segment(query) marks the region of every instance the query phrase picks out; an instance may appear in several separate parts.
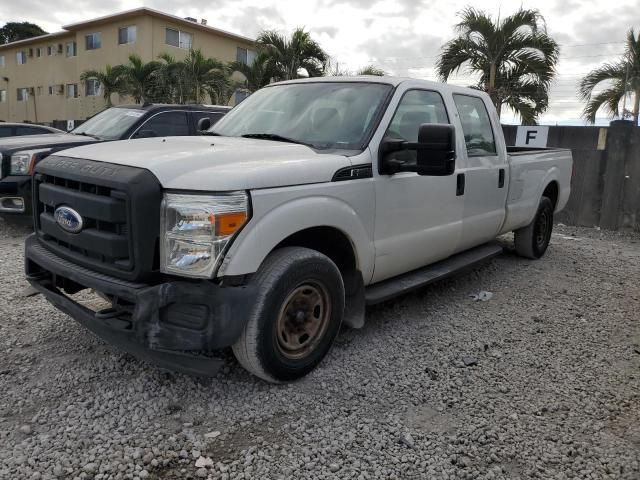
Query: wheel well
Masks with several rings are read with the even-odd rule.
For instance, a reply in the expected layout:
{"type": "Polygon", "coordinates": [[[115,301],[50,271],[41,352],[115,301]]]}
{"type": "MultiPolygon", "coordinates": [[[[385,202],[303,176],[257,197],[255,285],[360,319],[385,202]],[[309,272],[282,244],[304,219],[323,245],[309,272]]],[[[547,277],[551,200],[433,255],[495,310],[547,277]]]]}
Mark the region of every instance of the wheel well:
{"type": "Polygon", "coordinates": [[[554,211],[557,204],[559,192],[559,188],[557,182],[553,181],[548,184],[544,191],[542,195],[550,199],[553,205],[554,211]]]}
{"type": "Polygon", "coordinates": [[[334,227],[315,227],[303,230],[295,233],[286,238],[277,245],[275,249],[289,246],[306,247],[317,251],[329,257],[336,265],[344,277],[348,274],[354,272],[357,268],[357,263],[354,249],[350,240],[343,232],[334,227]]]}

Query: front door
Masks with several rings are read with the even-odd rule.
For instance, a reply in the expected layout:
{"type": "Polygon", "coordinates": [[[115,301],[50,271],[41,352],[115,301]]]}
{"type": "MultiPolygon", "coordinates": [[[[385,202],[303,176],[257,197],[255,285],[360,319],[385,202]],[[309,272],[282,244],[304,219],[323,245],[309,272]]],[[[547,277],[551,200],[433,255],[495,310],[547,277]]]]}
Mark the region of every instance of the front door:
{"type": "MultiPolygon", "coordinates": [[[[449,176],[420,176],[415,173],[404,172],[391,175],[379,175],[376,179],[376,199],[375,244],[376,256],[373,282],[377,282],[445,258],[455,251],[461,231],[462,212],[464,203],[463,197],[456,195],[457,186],[456,173],[449,176]]],[[[451,123],[442,96],[437,92],[419,89],[409,89],[404,92],[386,132],[386,137],[401,138],[411,142],[417,142],[419,126],[426,123],[451,123]]],[[[394,155],[402,155],[402,160],[409,160],[412,155],[415,160],[415,151],[403,151],[394,155]]]]}

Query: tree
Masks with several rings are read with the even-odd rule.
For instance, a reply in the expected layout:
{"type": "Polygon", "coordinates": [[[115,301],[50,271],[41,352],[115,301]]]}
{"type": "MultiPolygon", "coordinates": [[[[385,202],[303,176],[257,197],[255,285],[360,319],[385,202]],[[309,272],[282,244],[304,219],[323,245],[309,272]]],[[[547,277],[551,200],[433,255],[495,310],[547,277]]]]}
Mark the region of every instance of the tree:
{"type": "Polygon", "coordinates": [[[145,63],[138,55],[132,54],[128,56],[129,64],[122,66],[122,77],[125,83],[124,93],[131,95],[136,103],[142,103],[150,100],[152,90],[157,82],[157,73],[161,66],[160,62],[152,61],[145,63]]]}
{"type": "Polygon", "coordinates": [[[152,101],[164,103],[184,103],[185,88],[184,83],[184,79],[182,74],[183,66],[182,62],[176,61],[175,57],[167,53],[163,53],[158,56],[159,66],[154,75],[154,80],[150,88],[150,97],[152,101]]]}
{"type": "Polygon", "coordinates": [[[213,58],[208,58],[203,55],[200,49],[195,50],[190,50],[187,56],[182,62],[182,73],[184,80],[186,96],[187,99],[196,103],[202,103],[206,97],[209,84],[215,80],[219,80],[229,76],[228,67],[218,60],[213,58]]]}
{"type": "Polygon", "coordinates": [[[480,79],[475,87],[488,92],[500,115],[503,105],[509,107],[522,118],[522,123],[534,123],[537,117],[547,109],[549,88],[554,77],[559,54],[558,44],[547,34],[543,18],[538,11],[521,9],[506,18],[495,20],[485,12],[469,7],[461,12],[461,22],[456,26],[459,36],[445,44],[436,64],[438,75],[445,81],[464,66],[467,73],[480,74],[480,79]]]}
{"type": "Polygon", "coordinates": [[[231,65],[232,70],[241,73],[245,78],[244,86],[249,92],[253,92],[269,84],[274,74],[270,57],[266,52],[262,51],[254,58],[251,64],[247,64],[242,62],[232,62],[231,65]]]}
{"type": "Polygon", "coordinates": [[[0,43],[9,43],[48,34],[42,28],[35,24],[27,22],[7,22],[0,30],[0,43]]]}
{"type": "Polygon", "coordinates": [[[123,76],[124,72],[124,68],[121,64],[114,67],[106,65],[104,70],[88,70],[83,72],[80,77],[82,81],[86,81],[90,79],[97,79],[102,88],[103,97],[108,107],[112,107],[111,97],[113,93],[117,93],[122,94],[126,93],[126,84],[123,76]]]}
{"type": "Polygon", "coordinates": [[[386,72],[380,68],[374,65],[369,65],[357,71],[356,75],[360,75],[381,76],[385,76],[386,72]]]}
{"type": "Polygon", "coordinates": [[[579,93],[583,100],[587,102],[583,112],[583,117],[590,123],[594,123],[598,111],[602,108],[612,117],[620,117],[620,104],[629,92],[632,96],[632,111],[622,111],[623,116],[632,115],[634,125],[638,126],[640,114],[640,32],[637,36],[632,28],[627,34],[625,52],[620,60],[614,63],[607,63],[593,70],[580,82],[579,93]],[[594,91],[601,83],[607,83],[608,87],[594,95],[594,91]]]}
{"type": "Polygon", "coordinates": [[[264,31],[260,33],[256,41],[260,52],[265,53],[269,59],[269,64],[273,71],[273,75],[276,80],[286,80],[300,78],[300,70],[306,70],[308,77],[322,76],[329,57],[322,49],[318,43],[311,38],[310,34],[302,28],[297,28],[289,38],[276,31],[264,31]]]}

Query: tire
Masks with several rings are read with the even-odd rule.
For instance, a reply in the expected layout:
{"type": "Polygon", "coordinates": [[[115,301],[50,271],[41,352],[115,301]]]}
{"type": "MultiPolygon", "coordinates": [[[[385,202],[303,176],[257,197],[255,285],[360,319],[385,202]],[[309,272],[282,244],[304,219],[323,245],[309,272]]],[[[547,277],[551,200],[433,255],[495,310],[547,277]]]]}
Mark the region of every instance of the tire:
{"type": "Polygon", "coordinates": [[[258,294],[254,309],[240,337],[232,347],[235,357],[244,368],[261,379],[275,383],[292,381],[304,376],[314,369],[328,353],[339,331],[344,314],[345,296],[343,280],[338,268],[328,257],[311,249],[296,247],[287,247],[271,252],[250,282],[258,286],[258,294]]]}
{"type": "Polygon", "coordinates": [[[550,199],[546,197],[542,197],[534,220],[529,225],[514,232],[515,247],[517,254],[523,257],[533,259],[538,259],[542,257],[546,251],[550,242],[553,225],[553,205],[550,199]]]}

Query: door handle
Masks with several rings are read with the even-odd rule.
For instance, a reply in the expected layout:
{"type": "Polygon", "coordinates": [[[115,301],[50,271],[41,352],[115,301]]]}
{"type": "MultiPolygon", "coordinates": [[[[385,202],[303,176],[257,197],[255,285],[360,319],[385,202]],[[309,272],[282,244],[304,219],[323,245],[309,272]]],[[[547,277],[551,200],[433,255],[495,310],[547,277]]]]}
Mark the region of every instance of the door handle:
{"type": "Polygon", "coordinates": [[[465,189],[465,173],[461,173],[457,175],[456,196],[460,196],[464,195],[465,189]]]}
{"type": "Polygon", "coordinates": [[[503,188],[505,184],[505,170],[506,169],[503,168],[499,169],[499,175],[498,188],[503,188]]]}

